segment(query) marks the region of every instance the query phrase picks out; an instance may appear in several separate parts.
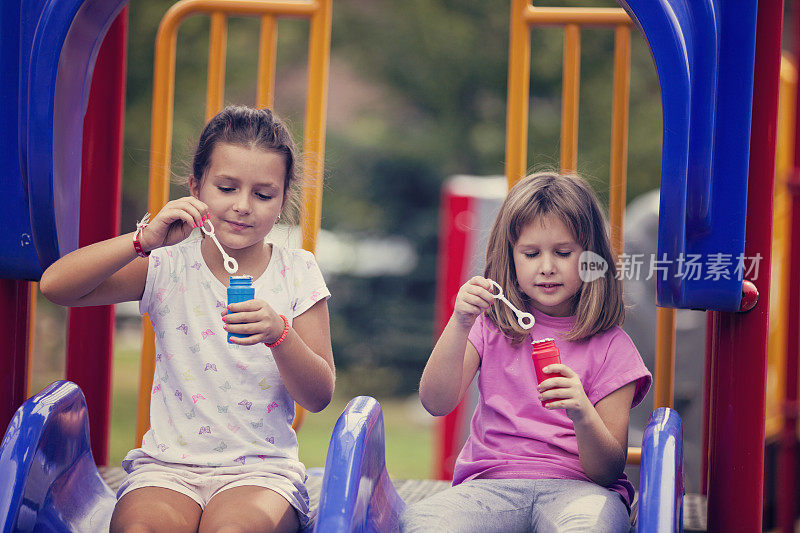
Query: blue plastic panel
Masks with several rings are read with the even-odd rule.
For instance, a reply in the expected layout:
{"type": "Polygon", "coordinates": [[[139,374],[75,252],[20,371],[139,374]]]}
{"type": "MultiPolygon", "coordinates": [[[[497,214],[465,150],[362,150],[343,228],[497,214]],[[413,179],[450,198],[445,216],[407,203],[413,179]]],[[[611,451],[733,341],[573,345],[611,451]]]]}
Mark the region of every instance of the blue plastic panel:
{"type": "Polygon", "coordinates": [[[19,86],[17,82],[20,62],[20,3],[15,1],[0,2],[0,75],[4,81],[0,86],[0,128],[3,132],[3,141],[0,145],[0,189],[2,193],[0,202],[3,212],[3,229],[0,233],[0,277],[15,279],[38,279],[41,271],[33,243],[28,204],[27,192],[21,178],[22,172],[18,131],[19,101],[19,86]]]}
{"type": "Polygon", "coordinates": [[[60,381],[52,384],[37,395],[29,399],[19,408],[8,427],[0,448],[0,519],[1,532],[58,531],[107,531],[116,500],[115,495],[104,482],[97,471],[90,449],[87,409],[83,395],[75,383],[60,381]]]}
{"type": "Polygon", "coordinates": [[[696,212],[689,212],[687,219],[687,253],[708,257],[721,253],[730,255],[732,276],[730,280],[703,281],[690,286],[690,293],[685,296],[686,307],[697,307],[738,312],[742,294],[741,272],[733,274],[744,251],[749,160],[750,132],[752,114],[757,0],[717,0],[717,19],[720,30],[716,113],[714,117],[714,147],[712,163],[712,183],[708,189],[709,201],[696,212]]]}
{"type": "Polygon", "coordinates": [[[82,142],[82,126],[88,99],[94,62],[108,28],[126,3],[126,0],[50,0],[43,6],[30,47],[30,62],[27,74],[27,115],[21,117],[28,129],[22,140],[27,163],[27,176],[34,242],[43,269],[62,256],[78,247],[82,142]]]}
{"type": "Polygon", "coordinates": [[[664,274],[656,273],[658,305],[669,307],[737,311],[741,300],[742,282],[740,264],[743,260],[754,54],[756,0],[619,0],[635,21],[647,40],[657,68],[662,95],[663,133],[658,258],[666,268],[664,274]],[[688,267],[689,260],[701,266],[688,267]]]}
{"type": "Polygon", "coordinates": [[[639,488],[639,499],[637,523],[637,531],[651,533],[676,533],[682,531],[682,501],[684,492],[683,471],[683,441],[681,420],[676,411],[668,408],[658,408],[651,414],[643,436],[639,488]]]}
{"type": "Polygon", "coordinates": [[[360,396],[350,401],[336,423],[331,438],[327,456],[316,522],[314,532],[386,532],[398,530],[399,517],[406,506],[397,493],[386,470],[383,418],[379,403],[372,397],[360,396]]]}
{"type": "Polygon", "coordinates": [[[15,279],[39,279],[43,270],[61,256],[75,249],[78,243],[83,119],[88,99],[94,62],[107,30],[128,0],[24,0],[0,3],[0,27],[3,37],[0,47],[0,71],[4,80],[15,80],[0,87],[0,125],[7,137],[0,152],[3,172],[0,184],[3,188],[4,230],[0,236],[0,277],[15,279]]]}

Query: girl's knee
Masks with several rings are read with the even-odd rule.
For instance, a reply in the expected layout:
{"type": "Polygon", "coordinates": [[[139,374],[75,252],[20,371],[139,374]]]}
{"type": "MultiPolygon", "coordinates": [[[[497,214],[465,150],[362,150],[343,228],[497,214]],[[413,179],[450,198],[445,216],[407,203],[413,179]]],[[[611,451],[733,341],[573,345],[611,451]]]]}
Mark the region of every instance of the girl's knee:
{"type": "Polygon", "coordinates": [[[401,533],[406,533],[434,531],[439,531],[443,532],[448,530],[446,518],[440,513],[436,513],[434,509],[425,502],[420,502],[406,507],[405,511],[400,515],[400,524],[399,528],[401,533]]]}
{"type": "Polygon", "coordinates": [[[537,531],[552,533],[564,533],[588,531],[603,533],[627,533],[630,529],[630,517],[626,504],[618,493],[589,483],[568,480],[544,481],[541,487],[543,491],[534,507],[532,517],[532,527],[537,531]]]}
{"type": "Polygon", "coordinates": [[[556,533],[576,533],[586,531],[591,531],[595,533],[627,533],[630,529],[630,517],[623,502],[614,496],[606,498],[597,495],[578,498],[562,509],[558,516],[552,518],[552,529],[542,529],[556,533]]]}

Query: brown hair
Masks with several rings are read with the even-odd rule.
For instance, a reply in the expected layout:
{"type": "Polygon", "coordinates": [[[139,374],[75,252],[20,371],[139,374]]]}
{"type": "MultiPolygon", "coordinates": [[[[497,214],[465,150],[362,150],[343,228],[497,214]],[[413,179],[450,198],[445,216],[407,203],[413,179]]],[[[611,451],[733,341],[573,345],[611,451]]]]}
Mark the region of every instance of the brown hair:
{"type": "Polygon", "coordinates": [[[298,212],[300,183],[297,154],[295,144],[290,133],[282,121],[269,109],[256,109],[244,106],[228,106],[209,120],[202,132],[195,150],[192,163],[192,176],[200,183],[211,163],[211,157],[216,146],[221,143],[229,144],[275,152],[284,156],[286,167],[286,174],[284,184],[284,198],[282,211],[294,217],[298,212]]]}
{"type": "MultiPolygon", "coordinates": [[[[583,282],[573,302],[574,327],[564,337],[570,340],[581,340],[623,323],[625,314],[622,293],[622,283],[616,276],[616,266],[607,231],[607,224],[595,194],[585,180],[576,175],[564,175],[553,172],[541,172],[524,177],[508,193],[493,224],[487,246],[485,276],[498,282],[509,300],[519,308],[526,308],[530,298],[518,286],[513,257],[513,249],[525,227],[541,217],[549,215],[558,217],[572,233],[577,243],[585,250],[595,252],[607,262],[608,269],[603,277],[591,282],[583,282]]],[[[520,327],[513,312],[499,301],[495,301],[486,316],[514,343],[523,342],[528,332],[520,327]]]]}

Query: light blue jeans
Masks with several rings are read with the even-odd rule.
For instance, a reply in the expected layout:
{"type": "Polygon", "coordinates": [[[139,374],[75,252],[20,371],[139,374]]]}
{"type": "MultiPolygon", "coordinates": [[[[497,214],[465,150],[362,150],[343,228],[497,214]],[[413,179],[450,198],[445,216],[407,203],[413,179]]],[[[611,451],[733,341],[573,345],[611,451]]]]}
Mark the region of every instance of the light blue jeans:
{"type": "Polygon", "coordinates": [[[497,532],[507,533],[514,532],[560,533],[575,532],[608,533],[627,533],[631,528],[628,508],[618,493],[587,481],[554,479],[475,479],[445,490],[407,507],[401,518],[400,532],[478,532],[482,533],[497,532]]]}

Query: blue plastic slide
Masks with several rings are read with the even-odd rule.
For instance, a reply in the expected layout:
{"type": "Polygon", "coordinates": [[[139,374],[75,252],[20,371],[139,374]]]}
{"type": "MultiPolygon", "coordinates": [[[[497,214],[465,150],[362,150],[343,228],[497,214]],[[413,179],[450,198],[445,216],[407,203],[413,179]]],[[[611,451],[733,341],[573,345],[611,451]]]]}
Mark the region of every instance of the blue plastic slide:
{"type": "Polygon", "coordinates": [[[3,533],[37,531],[67,531],[82,532],[107,531],[115,503],[115,496],[98,473],[90,450],[88,415],[84,397],[77,385],[66,381],[59,381],[52,384],[26,402],[19,408],[8,427],[0,448],[0,518],[3,533]]]}
{"type": "Polygon", "coordinates": [[[683,440],[681,420],[677,412],[668,408],[658,408],[652,412],[643,435],[641,465],[640,469],[637,532],[674,533],[683,531],[682,503],[684,492],[683,465],[683,440]]]}
{"type": "Polygon", "coordinates": [[[398,530],[399,517],[405,507],[389,477],[385,462],[384,428],[381,408],[376,399],[365,396],[359,396],[350,401],[335,425],[328,450],[319,503],[315,532],[389,532],[398,530]]]}

